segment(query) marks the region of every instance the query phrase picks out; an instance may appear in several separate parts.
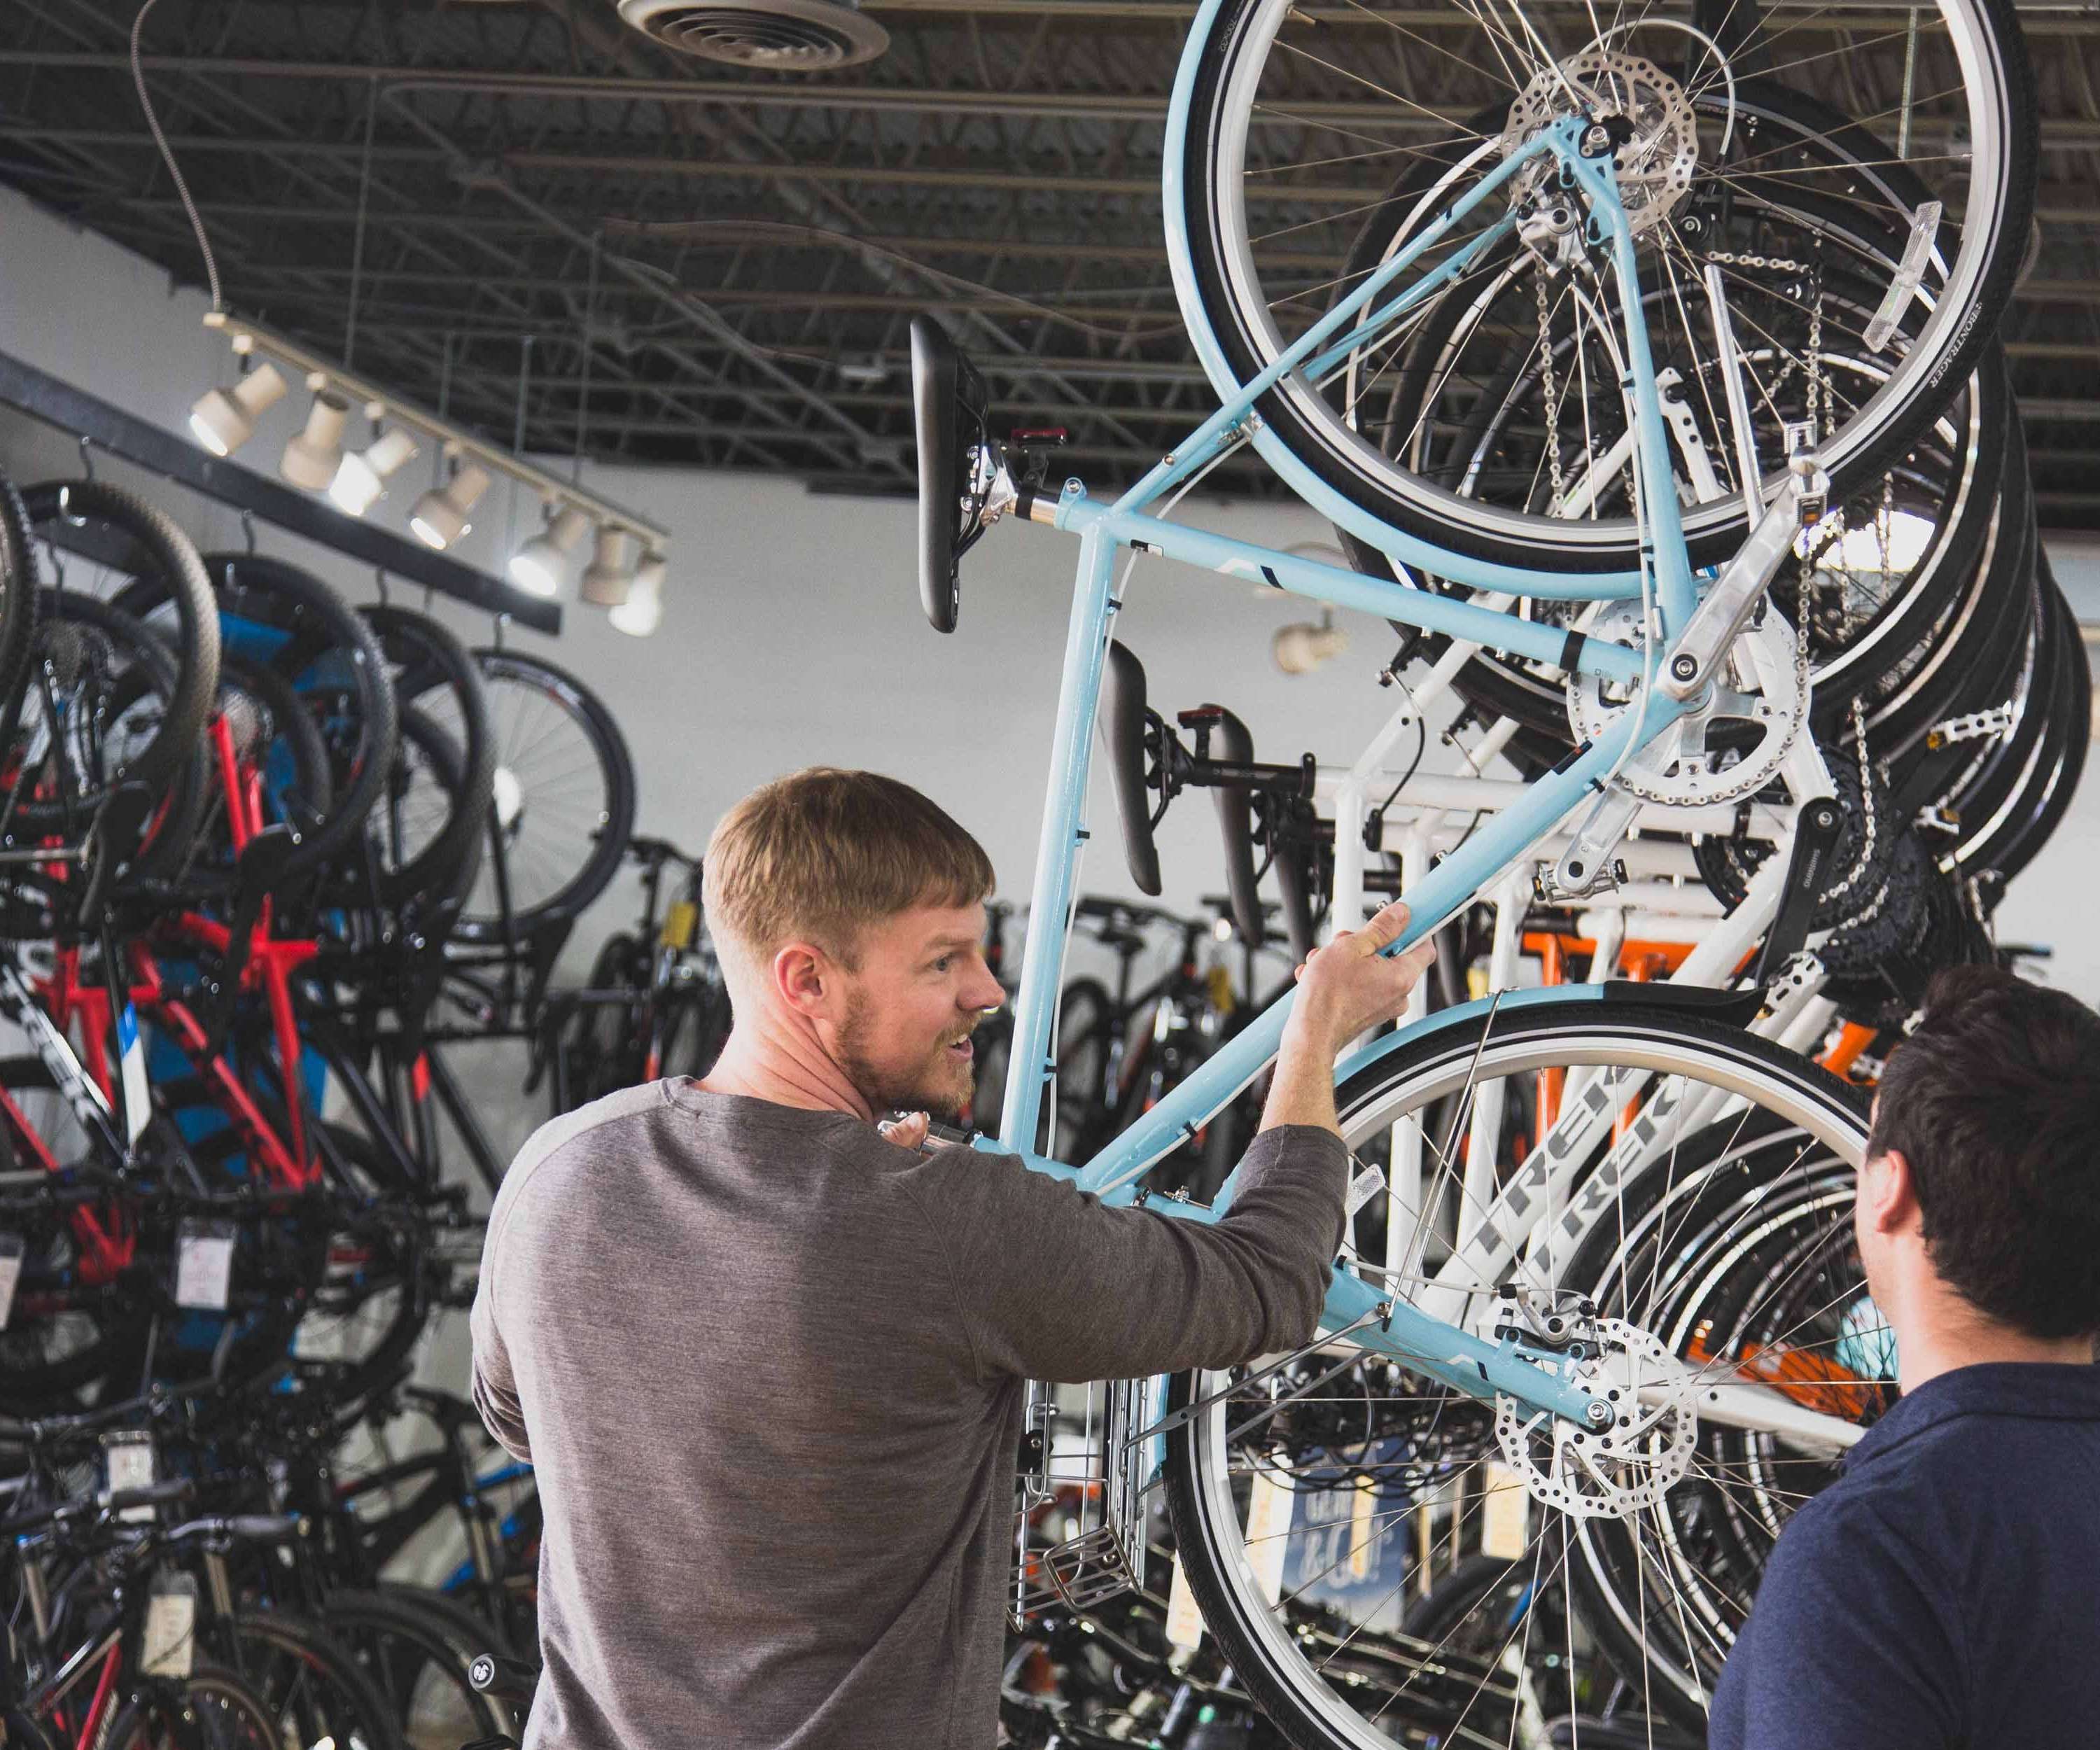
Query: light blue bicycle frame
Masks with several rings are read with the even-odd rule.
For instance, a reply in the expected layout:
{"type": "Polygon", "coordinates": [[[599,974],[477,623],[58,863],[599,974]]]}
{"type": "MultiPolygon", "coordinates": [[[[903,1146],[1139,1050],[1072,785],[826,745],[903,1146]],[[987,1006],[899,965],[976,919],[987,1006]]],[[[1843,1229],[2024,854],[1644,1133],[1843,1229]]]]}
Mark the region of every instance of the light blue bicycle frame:
{"type": "MultiPolygon", "coordinates": [[[[1573,658],[1577,672],[1626,684],[1649,681],[1697,605],[1643,311],[1632,235],[1608,157],[1583,156],[1581,119],[1564,118],[1517,150],[1365,280],[1112,505],[1089,497],[1077,480],[1065,482],[1053,521],[1079,538],[1079,555],[999,1144],[1037,1170],[1069,1176],[1112,1204],[1137,1200],[1140,1175],[1236,1096],[1276,1056],[1294,999],[1288,993],[1228,1041],[1199,1069],[1092,1160],[1074,1166],[1032,1153],[1045,1087],[1054,1073],[1051,1042],[1075,883],[1094,727],[1115,611],[1111,574],[1118,549],[1135,549],[1555,664],[1568,659],[1565,632],[1430,593],[1160,520],[1145,510],[1230,444],[1251,436],[1260,452],[1313,507],[1352,523],[1400,561],[1475,588],[1540,599],[1591,600],[1652,596],[1655,638],[1647,652],[1588,639],[1573,658]],[[1255,412],[1259,399],[1294,371],[1317,381],[1365,340],[1450,283],[1515,227],[1510,214],[1396,293],[1390,289],[1464,218],[1537,155],[1550,153],[1589,205],[1591,240],[1609,246],[1625,328],[1627,396],[1635,414],[1635,477],[1645,522],[1641,571],[1571,576],[1489,564],[1441,552],[1396,530],[1370,525],[1266,430],[1255,412]]],[[[1584,1422],[1602,1420],[1604,1406],[1575,1382],[1551,1352],[1485,1341],[1338,1268],[1321,1327],[1479,1398],[1506,1392],[1531,1408],[1584,1422]]],[[[1410,922],[1393,953],[1430,932],[1604,786],[1635,743],[1663,732],[1685,707],[1643,685],[1642,702],[1485,824],[1407,892],[1410,922]]],[[[1185,54],[1169,113],[1166,208],[1177,276],[1187,261],[1179,153],[1195,56],[1185,54]]],[[[1339,1079],[1456,1016],[1449,1010],[1381,1040],[1338,1066],[1339,1079]]],[[[1211,1207],[1163,1199],[1149,1206],[1185,1219],[1214,1221],[1230,1203],[1230,1179],[1211,1207]]],[[[1221,0],[1207,0],[1191,41],[1200,42],[1221,0]]]]}

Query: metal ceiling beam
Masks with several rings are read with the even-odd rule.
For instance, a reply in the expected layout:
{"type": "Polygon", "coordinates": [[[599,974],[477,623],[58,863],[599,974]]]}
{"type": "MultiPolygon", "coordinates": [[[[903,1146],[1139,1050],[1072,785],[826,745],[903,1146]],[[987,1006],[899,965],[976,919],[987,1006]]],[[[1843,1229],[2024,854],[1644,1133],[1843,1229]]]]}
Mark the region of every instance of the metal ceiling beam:
{"type": "MultiPolygon", "coordinates": [[[[149,71],[232,77],[293,78],[363,86],[376,78],[390,94],[419,90],[738,106],[743,108],[790,108],[1128,121],[1162,121],[1169,107],[1166,92],[1123,94],[927,88],[901,85],[822,83],[811,81],[672,79],[533,73],[446,72],[429,68],[195,55],[147,55],[143,63],[149,71]]],[[[1288,109],[1257,108],[1251,119],[1259,126],[1295,126],[1308,122],[1442,129],[1469,119],[1471,109],[1456,107],[1447,115],[1426,115],[1393,102],[1308,98],[1290,100],[1288,109]]],[[[72,67],[128,73],[125,55],[79,51],[0,49],[0,66],[72,67]]],[[[2073,143],[2100,137],[2100,122],[2052,117],[2044,124],[2045,143],[2073,143]]],[[[2082,26],[2079,34],[2100,34],[2100,20],[2073,18],[2063,22],[2082,26]]],[[[1889,26],[1900,31],[1908,14],[1893,14],[1889,26]]]]}
{"type": "MultiPolygon", "coordinates": [[[[967,166],[950,169],[836,164],[819,161],[750,161],[638,154],[615,155],[501,150],[477,161],[489,165],[554,174],[933,187],[1154,198],[1162,193],[1159,177],[1109,177],[1052,173],[1035,174],[967,166]]],[[[223,154],[360,160],[364,148],[356,140],[288,142],[248,137],[191,135],[169,142],[180,157],[223,154]]],[[[1390,191],[1387,183],[1276,183],[1257,179],[1246,187],[1250,202],[1353,205],[1383,201],[1390,191]]],[[[0,139],[126,147],[148,152],[157,149],[149,134],[15,124],[0,128],[0,139]]],[[[451,164],[457,155],[429,148],[375,146],[374,155],[390,163],[451,164]]]]}

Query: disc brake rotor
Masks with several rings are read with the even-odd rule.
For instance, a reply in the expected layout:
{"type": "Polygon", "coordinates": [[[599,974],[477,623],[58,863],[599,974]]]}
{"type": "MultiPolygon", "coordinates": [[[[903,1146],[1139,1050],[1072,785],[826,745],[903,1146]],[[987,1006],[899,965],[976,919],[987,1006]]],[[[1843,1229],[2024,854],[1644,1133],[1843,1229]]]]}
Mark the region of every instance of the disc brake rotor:
{"type": "Polygon", "coordinates": [[[1572,1378],[1612,1404],[1615,1415],[1608,1426],[1586,1428],[1545,1411],[1534,1411],[1505,1393],[1496,1397],[1496,1435],[1504,1458],[1535,1500],[1574,1517],[1624,1519],[1657,1505],[1689,1470],[1697,1426],[1683,1369],[1657,1338],[1621,1320],[1599,1318],[1584,1321],[1581,1359],[1572,1360],[1572,1378]]]}
{"type": "MultiPolygon", "coordinates": [[[[1551,122],[1564,116],[1586,113],[1599,121],[1622,117],[1631,131],[1617,144],[1614,157],[1620,195],[1634,235],[1641,236],[1667,220],[1688,192],[1699,162],[1696,114],[1681,85],[1647,58],[1621,50],[1594,46],[1537,73],[1512,105],[1500,143],[1505,156],[1519,149],[1551,122]]],[[[1542,153],[1515,177],[1513,196],[1519,204],[1529,201],[1553,175],[1553,160],[1542,153]]]]}

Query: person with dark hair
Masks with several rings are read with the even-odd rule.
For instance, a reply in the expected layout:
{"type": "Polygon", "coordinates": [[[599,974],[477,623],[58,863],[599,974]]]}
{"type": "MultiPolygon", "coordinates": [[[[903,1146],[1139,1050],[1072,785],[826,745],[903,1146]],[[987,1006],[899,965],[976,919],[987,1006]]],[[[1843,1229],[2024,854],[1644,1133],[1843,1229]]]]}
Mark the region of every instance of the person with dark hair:
{"type": "Polygon", "coordinates": [[[1712,1698],[1710,1750],[1980,1750],[1981,1746],[2067,1747],[2100,1739],[2100,1370],[2093,1364],[2100,1318],[2100,1016],[2072,998],[1988,967],[1961,967],[1939,975],[1917,1029],[1892,1056],[1881,1084],[1855,1204],[1855,1226],[1870,1297],[1891,1335],[1902,1395],[1846,1455],[1842,1478],[1797,1512],[1771,1553],[1755,1603],[1712,1698]]]}

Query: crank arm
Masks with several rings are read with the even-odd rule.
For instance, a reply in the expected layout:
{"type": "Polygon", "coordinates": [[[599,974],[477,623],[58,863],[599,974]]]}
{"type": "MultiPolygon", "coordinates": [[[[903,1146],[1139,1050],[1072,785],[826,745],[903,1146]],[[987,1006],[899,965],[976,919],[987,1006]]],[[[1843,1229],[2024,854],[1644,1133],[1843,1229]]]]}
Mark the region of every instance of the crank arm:
{"type": "Polygon", "coordinates": [[[1791,457],[1788,483],[1692,615],[1665,665],[1657,688],[1665,696],[1680,702],[1690,700],[1710,683],[1718,666],[1793,546],[1802,528],[1819,519],[1828,497],[1829,480],[1804,448],[1791,457]]]}
{"type": "Polygon", "coordinates": [[[1542,896],[1549,899],[1586,897],[1615,883],[1617,876],[1610,862],[1611,856],[1636,820],[1643,805],[1641,799],[1627,790],[1613,789],[1597,800],[1550,875],[1542,884],[1542,896]]]}

